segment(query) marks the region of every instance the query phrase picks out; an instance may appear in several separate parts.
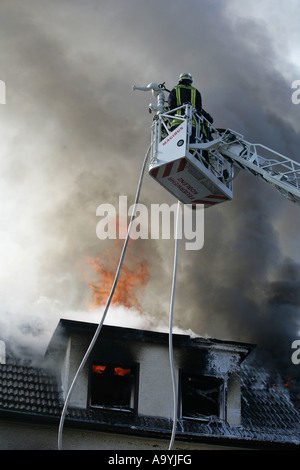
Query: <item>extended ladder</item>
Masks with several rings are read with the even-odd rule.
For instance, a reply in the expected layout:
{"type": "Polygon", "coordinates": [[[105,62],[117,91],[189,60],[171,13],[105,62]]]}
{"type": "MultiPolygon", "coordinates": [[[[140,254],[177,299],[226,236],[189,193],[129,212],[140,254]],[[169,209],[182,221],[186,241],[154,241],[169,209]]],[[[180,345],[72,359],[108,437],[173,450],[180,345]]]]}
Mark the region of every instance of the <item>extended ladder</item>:
{"type": "Polygon", "coordinates": [[[257,176],[261,176],[264,180],[270,184],[285,197],[296,204],[300,204],[300,164],[281,154],[261,144],[252,144],[244,140],[243,136],[231,130],[226,130],[222,135],[221,141],[217,150],[220,154],[226,157],[233,162],[236,167],[246,170],[257,176]]]}

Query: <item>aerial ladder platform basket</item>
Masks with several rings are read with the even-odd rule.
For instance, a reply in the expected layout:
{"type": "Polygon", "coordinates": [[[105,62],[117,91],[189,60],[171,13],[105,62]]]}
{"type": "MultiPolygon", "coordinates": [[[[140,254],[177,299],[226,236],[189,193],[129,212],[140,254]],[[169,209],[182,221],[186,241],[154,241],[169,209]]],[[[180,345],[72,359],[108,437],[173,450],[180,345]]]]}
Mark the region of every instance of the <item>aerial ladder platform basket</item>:
{"type": "Polygon", "coordinates": [[[245,170],[264,179],[285,197],[295,203],[300,205],[300,164],[281,154],[260,144],[252,144],[246,141],[241,134],[229,129],[216,129],[188,103],[175,109],[167,110],[164,93],[165,87],[152,82],[147,87],[134,86],[133,89],[151,92],[157,99],[157,105],[149,104],[149,112],[155,112],[151,128],[151,150],[149,168],[150,176],[183,203],[192,205],[203,204],[205,208],[211,207],[233,199],[233,181],[241,169],[245,170]]]}

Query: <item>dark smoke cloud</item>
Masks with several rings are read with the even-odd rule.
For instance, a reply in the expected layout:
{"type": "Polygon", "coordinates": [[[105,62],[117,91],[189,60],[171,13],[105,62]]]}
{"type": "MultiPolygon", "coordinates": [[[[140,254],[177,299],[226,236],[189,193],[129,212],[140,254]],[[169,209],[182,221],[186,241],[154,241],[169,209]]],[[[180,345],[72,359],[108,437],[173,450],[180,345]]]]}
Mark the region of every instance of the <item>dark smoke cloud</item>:
{"type": "MultiPolygon", "coordinates": [[[[58,319],[69,311],[85,311],[90,296],[83,274],[85,256],[96,256],[110,244],[96,238],[96,207],[105,201],[117,205],[119,194],[127,195],[133,201],[140,169],[149,142],[151,119],[146,109],[153,96],[132,91],[132,84],[145,85],[151,81],[164,82],[169,89],[176,83],[180,72],[191,71],[202,94],[204,107],[214,116],[216,127],[229,127],[241,133],[251,142],[260,142],[297,160],[299,144],[299,109],[291,104],[291,82],[298,78],[296,69],[279,50],[266,22],[234,16],[233,2],[210,0],[182,2],[176,0],[143,2],[139,0],[109,1],[13,1],[0,5],[0,27],[3,53],[0,78],[7,82],[7,104],[0,109],[3,141],[1,171],[3,266],[1,285],[3,336],[30,336],[27,324],[31,326],[32,335],[55,327],[58,319]]],[[[299,208],[286,201],[264,182],[242,172],[235,181],[233,202],[208,210],[205,217],[205,246],[200,252],[185,252],[181,243],[176,302],[176,326],[223,339],[252,341],[275,352],[281,344],[286,356],[299,327],[299,256],[297,242],[299,227],[299,208]]],[[[131,245],[137,256],[151,258],[151,280],[142,305],[155,324],[167,323],[172,269],[173,242],[144,240],[131,245]]],[[[140,202],[176,202],[146,176],[140,202]]],[[[279,1],[274,4],[280,14],[279,1]]]]}

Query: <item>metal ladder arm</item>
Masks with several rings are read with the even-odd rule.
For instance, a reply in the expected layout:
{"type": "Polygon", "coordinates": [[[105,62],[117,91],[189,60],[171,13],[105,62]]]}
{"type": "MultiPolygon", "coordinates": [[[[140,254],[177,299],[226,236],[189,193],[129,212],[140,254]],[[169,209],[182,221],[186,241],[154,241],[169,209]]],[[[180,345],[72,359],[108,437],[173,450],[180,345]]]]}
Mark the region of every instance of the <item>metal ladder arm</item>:
{"type": "Polygon", "coordinates": [[[230,130],[226,130],[222,136],[222,140],[219,146],[218,150],[224,157],[228,158],[238,167],[250,172],[256,176],[260,176],[277,190],[285,197],[295,203],[300,205],[300,164],[281,154],[261,144],[252,144],[244,140],[242,136],[230,130]],[[269,156],[269,158],[262,156],[263,153],[269,156]]]}

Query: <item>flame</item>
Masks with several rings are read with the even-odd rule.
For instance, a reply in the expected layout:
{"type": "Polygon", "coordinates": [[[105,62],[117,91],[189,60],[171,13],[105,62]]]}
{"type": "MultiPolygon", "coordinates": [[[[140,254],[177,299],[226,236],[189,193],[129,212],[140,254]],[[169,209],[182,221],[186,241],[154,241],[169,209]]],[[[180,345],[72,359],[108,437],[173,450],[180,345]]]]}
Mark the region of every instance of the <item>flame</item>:
{"type": "MultiPolygon", "coordinates": [[[[283,385],[285,388],[292,388],[293,386],[293,377],[291,374],[287,379],[285,383],[283,385]]],[[[273,384],[271,388],[275,390],[275,389],[279,389],[280,387],[279,385],[275,384],[273,384]]],[[[281,387],[282,388],[282,384],[281,387]]]]}
{"type": "Polygon", "coordinates": [[[291,376],[290,375],[284,385],[286,388],[290,388],[293,387],[292,381],[293,377],[291,376]]]}
{"type": "MultiPolygon", "coordinates": [[[[121,376],[123,377],[131,374],[131,369],[129,368],[125,368],[127,369],[117,366],[113,368],[114,374],[115,375],[121,376]]],[[[93,365],[92,368],[93,373],[102,374],[106,371],[107,367],[106,365],[93,365]]]]}
{"type": "Polygon", "coordinates": [[[131,369],[126,369],[119,367],[115,367],[114,370],[115,375],[123,376],[128,375],[131,373],[131,369]]]}
{"type": "Polygon", "coordinates": [[[98,373],[100,374],[104,372],[106,368],[106,366],[100,365],[94,365],[92,366],[92,370],[94,373],[98,373]]]}
{"type": "MultiPolygon", "coordinates": [[[[141,313],[142,310],[137,295],[144,290],[149,280],[149,264],[146,260],[126,253],[125,257],[111,304],[114,305],[121,305],[127,308],[133,308],[141,313]]],[[[94,281],[86,281],[91,290],[93,300],[90,306],[93,309],[97,308],[106,304],[109,295],[113,284],[118,264],[120,249],[118,239],[116,244],[109,250],[95,258],[87,257],[88,264],[93,268],[94,281]]]]}

